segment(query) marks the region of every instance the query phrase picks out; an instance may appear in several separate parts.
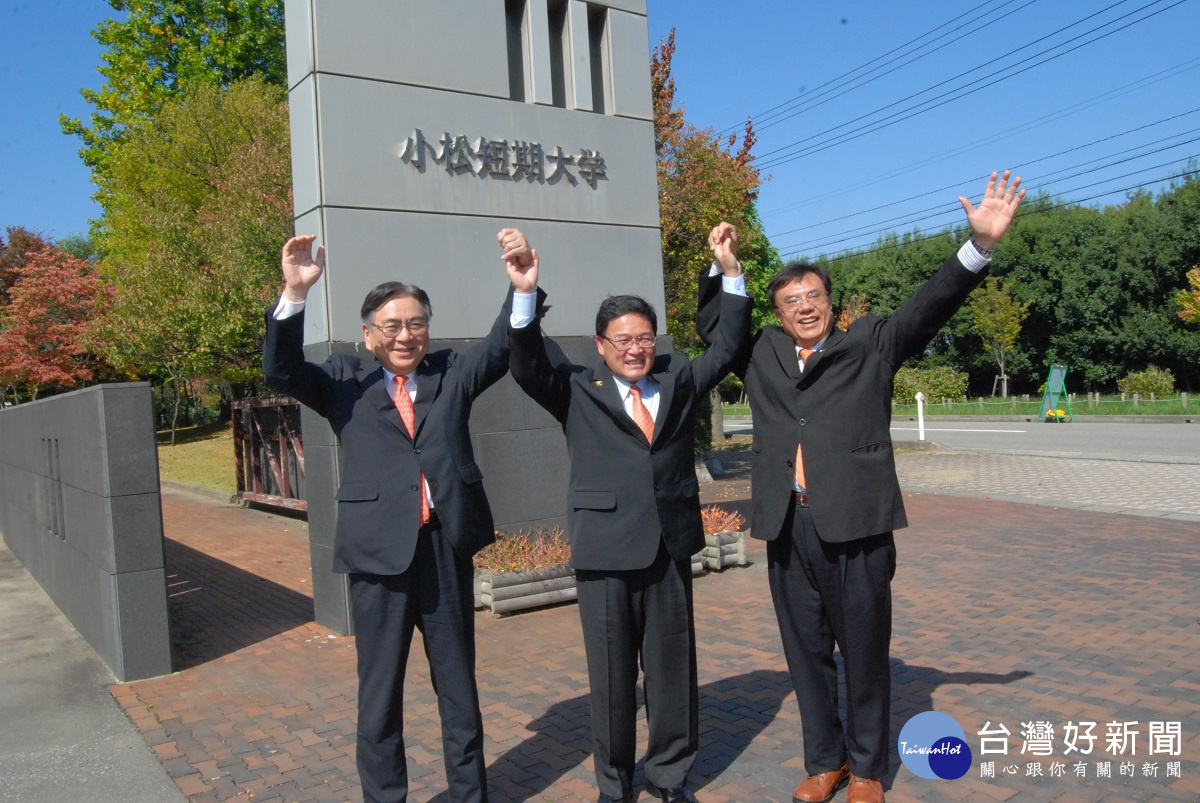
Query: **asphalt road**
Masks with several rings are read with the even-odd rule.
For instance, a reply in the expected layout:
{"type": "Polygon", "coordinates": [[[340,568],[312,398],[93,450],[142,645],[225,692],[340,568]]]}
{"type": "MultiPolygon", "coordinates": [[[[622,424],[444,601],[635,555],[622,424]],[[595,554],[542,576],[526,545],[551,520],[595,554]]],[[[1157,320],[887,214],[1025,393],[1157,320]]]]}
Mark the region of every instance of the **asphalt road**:
{"type": "MultiPolygon", "coordinates": [[[[1143,423],[1099,422],[1046,423],[1023,421],[983,421],[961,418],[926,417],[925,422],[925,440],[950,449],[1015,454],[1131,461],[1200,464],[1200,415],[1191,423],[1143,423]]],[[[891,431],[895,442],[918,442],[917,421],[894,419],[891,431]]],[[[752,420],[748,417],[726,417],[725,425],[726,434],[750,434],[752,420]]]]}

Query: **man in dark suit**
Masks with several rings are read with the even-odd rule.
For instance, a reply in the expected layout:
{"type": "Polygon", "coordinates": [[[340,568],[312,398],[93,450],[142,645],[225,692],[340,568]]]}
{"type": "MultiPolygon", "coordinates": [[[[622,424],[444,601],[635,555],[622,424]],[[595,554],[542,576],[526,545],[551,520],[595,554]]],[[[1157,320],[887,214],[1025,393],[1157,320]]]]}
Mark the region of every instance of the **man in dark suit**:
{"type": "MultiPolygon", "coordinates": [[[[281,252],[285,287],[277,308],[268,314],[263,363],[266,380],[328,419],[340,442],[343,457],[333,571],[349,574],[359,676],[357,762],[366,801],[404,801],[408,797],[402,714],[404,675],[414,627],[422,632],[442,721],[443,746],[450,796],[455,801],[487,801],[482,723],[476,686],[472,555],[494,539],[493,519],[469,438],[468,421],[474,399],[508,371],[508,300],[483,342],[460,354],[450,350],[428,353],[431,303],[421,288],[397,282],[382,283],[368,294],[361,309],[364,344],[375,360],[337,353],[320,365],[305,362],[302,347],[304,301],[324,270],[324,247],[312,256],[313,235],[291,238],[281,252]]],[[[531,251],[517,232],[509,248],[511,261],[531,260],[531,251]]]]}
{"type": "MultiPolygon", "coordinates": [[[[835,328],[829,275],[823,268],[793,262],[772,278],[768,291],[780,326],[764,326],[734,371],[744,376],[753,416],[752,536],[768,541],[768,576],[787,661],[801,712],[807,777],[794,792],[795,802],[827,801],[847,782],[849,803],[884,801],[881,778],[887,770],[890,696],[891,579],[895,568],[894,530],[907,526],[889,432],[893,377],[905,360],[920,353],[981,281],[994,248],[1007,229],[1024,193],[1006,171],[1000,178],[993,172],[979,207],[960,197],[974,236],[887,319],[868,315],[853,322],[845,332],[835,328]],[[847,694],[845,727],[839,715],[835,643],[842,657],[847,694]]],[[[703,287],[698,325],[703,333],[712,331],[715,288],[703,287]]]]}
{"type": "MultiPolygon", "coordinates": [[[[737,240],[732,226],[721,224],[708,240],[725,280],[714,344],[694,361],[679,353],[656,353],[656,313],[650,305],[636,296],[613,296],[602,302],[596,321],[596,347],[603,363],[552,366],[529,295],[537,288],[538,259],[525,269],[509,261],[509,275],[515,287],[511,371],[518,384],[563,426],[569,455],[568,529],[589,673],[595,768],[601,801],[631,801],[636,742],[636,690],[639,658],[644,672],[649,741],[644,767],[647,790],[666,801],[694,801],[686,780],[698,747],[698,694],[690,558],[704,546],[694,455],[695,403],[721,380],[748,335],[750,307],[736,254],[737,240]]],[[[512,246],[501,232],[501,245],[509,256],[512,246]]]]}

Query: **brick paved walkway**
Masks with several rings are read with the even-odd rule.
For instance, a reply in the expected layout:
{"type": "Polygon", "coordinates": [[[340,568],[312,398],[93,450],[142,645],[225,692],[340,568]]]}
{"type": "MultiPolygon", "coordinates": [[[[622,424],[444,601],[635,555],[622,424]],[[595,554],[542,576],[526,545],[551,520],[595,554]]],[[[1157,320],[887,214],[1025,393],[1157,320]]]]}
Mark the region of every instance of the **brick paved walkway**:
{"type": "MultiPolygon", "coordinates": [[[[1200,800],[1200,639],[1196,590],[1200,585],[1200,523],[920,493],[907,495],[911,527],[899,533],[893,645],[893,746],[901,726],[919,712],[936,709],[960,721],[976,758],[972,771],[957,781],[924,780],[901,767],[897,755],[885,783],[890,801],[985,800],[1039,801],[1200,800]],[[1105,757],[1102,737],[1081,780],[1057,737],[1069,721],[1138,721],[1137,757],[1105,757]],[[998,756],[996,779],[980,778],[978,729],[1002,721],[1013,734],[1009,757],[998,756]],[[1057,727],[1053,757],[1020,756],[1021,721],[1047,720],[1057,727]],[[1147,756],[1146,733],[1149,721],[1181,722],[1181,756],[1147,756]],[[1095,760],[1112,759],[1112,779],[1096,778],[1095,760]],[[1052,760],[1067,763],[1067,777],[1050,777],[1052,760]],[[1136,777],[1120,776],[1121,760],[1133,760],[1136,777]],[[1180,762],[1180,778],[1167,778],[1167,760],[1180,762]],[[1045,777],[1025,775],[1036,757],[1045,777]],[[1157,777],[1142,776],[1149,764],[1157,764],[1157,777]]],[[[177,784],[193,800],[336,801],[361,799],[354,764],[354,643],[313,624],[304,523],[214,503],[184,494],[166,493],[164,499],[172,625],[179,671],[169,676],[112,687],[112,693],[143,734],[177,784]]],[[[753,564],[695,581],[701,694],[701,751],[691,782],[703,801],[787,801],[803,774],[798,717],[767,593],[764,548],[755,540],[749,549],[753,564]]],[[[584,659],[575,605],[501,617],[478,614],[479,675],[493,801],[594,801],[584,659]]],[[[445,791],[436,710],[423,653],[414,648],[405,700],[412,800],[452,803],[445,791]]],[[[748,512],[746,482],[737,479],[706,485],[705,498],[748,512]]]]}

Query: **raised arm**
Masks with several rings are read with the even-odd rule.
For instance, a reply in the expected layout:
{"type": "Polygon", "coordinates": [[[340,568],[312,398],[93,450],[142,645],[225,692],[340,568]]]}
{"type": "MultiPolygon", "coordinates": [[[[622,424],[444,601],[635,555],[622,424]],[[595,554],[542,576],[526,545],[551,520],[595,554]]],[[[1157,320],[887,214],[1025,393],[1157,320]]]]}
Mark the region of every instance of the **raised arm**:
{"type": "MultiPolygon", "coordinates": [[[[738,243],[736,228],[723,221],[710,232],[708,243],[713,253],[713,263],[719,267],[721,272],[714,276],[711,265],[704,269],[698,278],[698,291],[696,321],[697,333],[706,346],[712,346],[720,335],[719,330],[722,326],[725,278],[735,278],[743,272],[740,263],[737,259],[738,243]]],[[[730,369],[739,376],[743,376],[749,353],[749,338],[737,337],[738,354],[730,365],[730,369]]]]}
{"type": "MultiPolygon", "coordinates": [[[[327,414],[329,386],[332,378],[328,371],[329,365],[317,366],[305,361],[303,350],[303,307],[298,307],[300,311],[283,313],[267,311],[262,361],[264,377],[270,385],[293,396],[302,403],[323,415],[327,414]]],[[[316,235],[301,235],[288,240],[281,252],[281,267],[285,285],[282,296],[288,302],[304,302],[310,289],[322,276],[325,265],[324,247],[318,247],[315,259],[311,250],[316,235]]]]}
{"type": "MultiPolygon", "coordinates": [[[[570,391],[568,374],[555,369],[547,352],[545,339],[541,331],[540,318],[532,308],[527,307],[523,316],[514,305],[514,313],[508,332],[510,344],[510,372],[523,391],[554,416],[560,423],[564,421],[569,407],[570,391]]],[[[521,246],[517,230],[505,229],[498,236],[508,274],[516,293],[531,293],[537,290],[539,304],[544,295],[537,287],[540,261],[535,250],[529,248],[527,254],[521,246]]]]}
{"type": "MultiPolygon", "coordinates": [[[[496,235],[506,270],[513,283],[500,312],[488,334],[484,339],[462,355],[460,366],[464,370],[465,386],[472,397],[477,396],[501,378],[509,369],[509,325],[514,313],[521,308],[522,300],[515,293],[538,293],[536,285],[536,254],[520,231],[514,228],[505,228],[496,235]]],[[[527,299],[529,309],[535,309],[540,293],[531,300],[527,299]]]]}
{"type": "Polygon", "coordinates": [[[991,253],[1008,229],[1026,191],[1020,188],[1021,178],[1017,177],[1010,182],[1010,171],[991,174],[979,205],[975,207],[965,196],[959,198],[973,232],[974,247],[965,243],[957,255],[948,259],[934,276],[925,282],[887,319],[876,319],[872,333],[881,352],[890,363],[897,367],[905,360],[920,353],[966,300],[972,290],[983,280],[991,253]],[[966,252],[975,253],[974,266],[967,270],[966,252]]]}

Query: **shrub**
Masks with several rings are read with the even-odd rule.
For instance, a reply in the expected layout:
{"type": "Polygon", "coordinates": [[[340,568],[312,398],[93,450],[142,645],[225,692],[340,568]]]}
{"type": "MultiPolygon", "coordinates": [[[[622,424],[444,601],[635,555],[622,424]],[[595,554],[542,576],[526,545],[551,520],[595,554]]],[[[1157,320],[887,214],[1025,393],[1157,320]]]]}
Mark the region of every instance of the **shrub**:
{"type": "Polygon", "coordinates": [[[1131,372],[1117,383],[1119,392],[1126,396],[1137,394],[1143,398],[1148,398],[1152,394],[1159,398],[1170,396],[1175,390],[1175,378],[1169,370],[1161,369],[1155,366],[1149,366],[1146,370],[1139,372],[1131,372]]]}
{"type": "Polygon", "coordinates": [[[570,546],[564,538],[562,528],[556,527],[549,530],[536,530],[528,532],[507,533],[497,532],[495,542],[475,554],[473,561],[475,569],[495,573],[535,571],[567,565],[570,558],[570,546]]]}
{"type": "Polygon", "coordinates": [[[958,400],[966,395],[968,384],[968,374],[956,372],[947,365],[924,369],[902,368],[896,373],[892,399],[896,404],[914,404],[917,391],[924,393],[926,402],[936,403],[944,399],[958,400]]]}
{"type": "Polygon", "coordinates": [[[704,533],[708,535],[740,531],[745,523],[745,519],[739,513],[726,510],[715,505],[711,505],[701,510],[704,533]]]}

